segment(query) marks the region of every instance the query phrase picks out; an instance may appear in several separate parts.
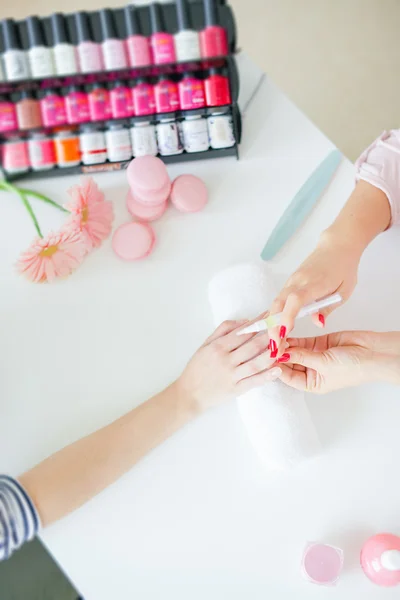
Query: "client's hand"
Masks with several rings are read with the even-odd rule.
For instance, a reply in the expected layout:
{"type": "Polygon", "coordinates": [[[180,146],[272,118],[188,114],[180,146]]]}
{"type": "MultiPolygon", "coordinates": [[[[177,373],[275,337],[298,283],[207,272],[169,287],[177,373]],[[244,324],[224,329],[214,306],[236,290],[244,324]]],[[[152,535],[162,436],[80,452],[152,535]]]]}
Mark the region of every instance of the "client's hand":
{"type": "Polygon", "coordinates": [[[324,393],[346,387],[354,386],[369,382],[382,380],[400,384],[400,332],[382,333],[355,331],[348,331],[312,338],[288,339],[289,346],[280,360],[282,370],[281,380],[292,387],[309,392],[324,393]]]}
{"type": "Polygon", "coordinates": [[[282,371],[279,367],[270,368],[275,361],[271,358],[268,350],[269,338],[267,333],[256,336],[252,334],[237,336],[237,329],[243,326],[245,322],[227,321],[220,325],[195,354],[176,383],[178,391],[187,398],[195,402],[196,408],[203,410],[218,404],[224,400],[240,395],[252,388],[278,378],[282,371]]]}

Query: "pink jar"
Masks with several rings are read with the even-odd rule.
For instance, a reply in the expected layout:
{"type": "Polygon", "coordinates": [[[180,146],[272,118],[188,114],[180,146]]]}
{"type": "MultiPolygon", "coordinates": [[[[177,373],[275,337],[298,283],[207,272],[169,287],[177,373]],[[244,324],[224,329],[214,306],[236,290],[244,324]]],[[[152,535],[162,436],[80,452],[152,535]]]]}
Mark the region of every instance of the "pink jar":
{"type": "Polygon", "coordinates": [[[158,82],[154,87],[156,110],[157,113],[166,113],[175,111],[180,109],[178,85],[166,76],[161,76],[158,82]]]}
{"type": "Polygon", "coordinates": [[[138,79],[137,84],[133,87],[132,91],[132,95],[134,114],[137,116],[143,116],[147,115],[154,114],[155,108],[154,87],[143,79],[138,79]]]}
{"type": "Polygon", "coordinates": [[[43,125],[46,127],[51,127],[66,124],[67,122],[67,117],[65,107],[65,99],[59,95],[52,89],[47,89],[45,95],[40,101],[40,107],[43,125]]]}
{"type": "Polygon", "coordinates": [[[70,124],[75,124],[87,122],[90,120],[89,106],[88,99],[88,95],[77,86],[70,86],[67,94],[65,98],[67,121],[70,124]]]}
{"type": "Polygon", "coordinates": [[[196,78],[188,72],[179,83],[179,97],[181,110],[190,110],[205,107],[206,103],[204,85],[202,80],[196,78]]]}
{"type": "Polygon", "coordinates": [[[14,103],[8,100],[3,96],[0,99],[0,132],[14,131],[18,129],[18,125],[16,111],[14,103]]]}

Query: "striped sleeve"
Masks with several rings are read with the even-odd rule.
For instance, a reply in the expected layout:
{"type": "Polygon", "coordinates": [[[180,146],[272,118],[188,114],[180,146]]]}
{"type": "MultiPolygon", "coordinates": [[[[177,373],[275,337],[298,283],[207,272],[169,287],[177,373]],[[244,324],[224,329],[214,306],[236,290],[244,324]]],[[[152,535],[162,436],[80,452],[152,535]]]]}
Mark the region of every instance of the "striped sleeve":
{"type": "Polygon", "coordinates": [[[39,516],[29,496],[17,480],[4,475],[0,475],[0,561],[9,558],[14,551],[27,541],[31,540],[37,534],[39,527],[39,516]]]}

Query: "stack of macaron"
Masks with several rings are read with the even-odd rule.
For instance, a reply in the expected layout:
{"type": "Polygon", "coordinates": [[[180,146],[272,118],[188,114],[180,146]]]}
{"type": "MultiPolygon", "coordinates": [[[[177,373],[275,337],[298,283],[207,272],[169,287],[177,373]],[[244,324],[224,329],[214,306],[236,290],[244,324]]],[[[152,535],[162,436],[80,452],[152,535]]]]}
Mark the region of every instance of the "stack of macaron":
{"type": "Polygon", "coordinates": [[[144,156],[133,159],[127,169],[127,174],[129,189],[126,198],[127,209],[135,220],[120,226],[115,232],[113,238],[113,249],[118,256],[125,260],[136,260],[147,257],[153,249],[155,244],[155,233],[149,222],[157,220],[163,215],[167,208],[169,199],[178,210],[188,213],[200,211],[207,204],[208,198],[207,188],[202,180],[192,175],[182,175],[176,178],[172,183],[165,165],[159,158],[152,156],[144,156]]]}

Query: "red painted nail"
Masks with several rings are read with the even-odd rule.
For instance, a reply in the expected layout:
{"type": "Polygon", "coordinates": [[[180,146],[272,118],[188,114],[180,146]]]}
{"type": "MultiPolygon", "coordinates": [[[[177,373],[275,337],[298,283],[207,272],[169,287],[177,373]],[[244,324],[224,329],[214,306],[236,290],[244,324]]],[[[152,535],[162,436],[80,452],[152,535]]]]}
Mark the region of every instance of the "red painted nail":
{"type": "Polygon", "coordinates": [[[270,350],[271,350],[271,339],[268,344],[268,345],[267,349],[270,350]]]}
{"type": "Polygon", "coordinates": [[[270,357],[272,358],[276,358],[277,354],[277,346],[276,342],[272,339],[270,341],[271,350],[270,357]]]}
{"type": "Polygon", "coordinates": [[[279,332],[280,338],[280,339],[284,339],[286,336],[286,332],[287,330],[285,326],[281,326],[280,329],[280,334],[279,332]]]}
{"type": "Polygon", "coordinates": [[[318,317],[319,322],[323,325],[321,326],[325,326],[325,318],[323,314],[319,314],[318,317]]]}
{"type": "Polygon", "coordinates": [[[289,353],[285,353],[276,361],[279,363],[285,363],[289,361],[290,359],[290,355],[289,353]]]}

